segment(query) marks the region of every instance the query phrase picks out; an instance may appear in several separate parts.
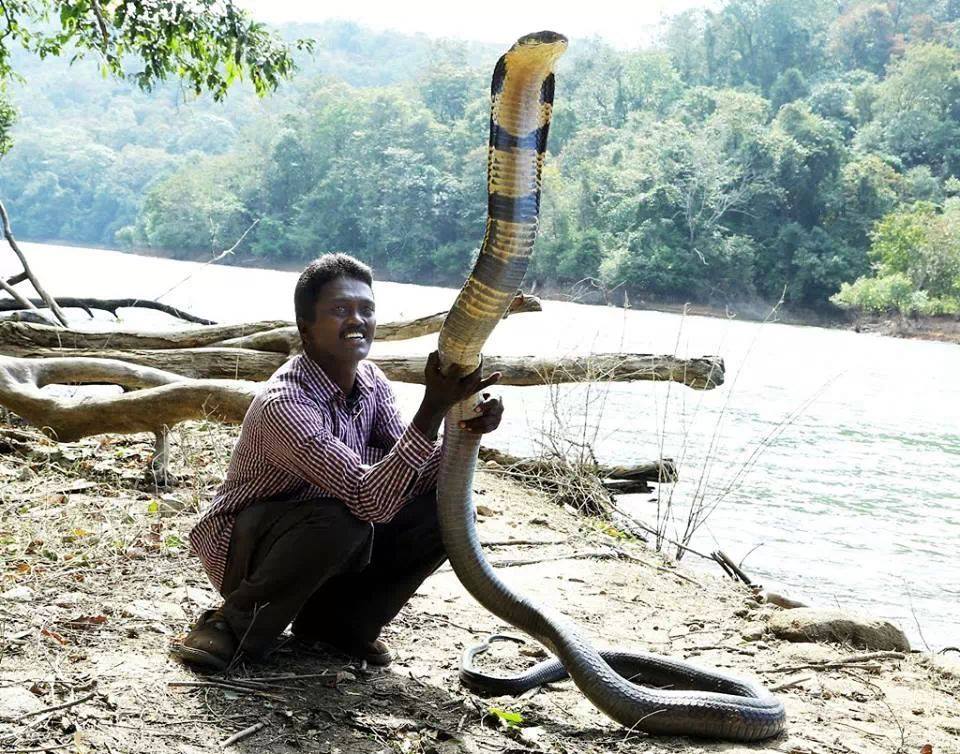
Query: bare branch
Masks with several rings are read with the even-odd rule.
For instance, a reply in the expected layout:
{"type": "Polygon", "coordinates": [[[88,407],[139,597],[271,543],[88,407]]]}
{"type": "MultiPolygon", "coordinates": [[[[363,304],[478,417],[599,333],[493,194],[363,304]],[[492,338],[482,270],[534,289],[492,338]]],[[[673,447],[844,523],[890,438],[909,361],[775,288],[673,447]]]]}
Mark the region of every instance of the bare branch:
{"type": "Polygon", "coordinates": [[[5,205],[0,200],[0,220],[2,220],[3,232],[8,243],[21,262],[24,272],[36,291],[62,324],[67,325],[67,320],[57,303],[42,286],[30,268],[22,251],[19,247],[13,235],[5,205]]]}

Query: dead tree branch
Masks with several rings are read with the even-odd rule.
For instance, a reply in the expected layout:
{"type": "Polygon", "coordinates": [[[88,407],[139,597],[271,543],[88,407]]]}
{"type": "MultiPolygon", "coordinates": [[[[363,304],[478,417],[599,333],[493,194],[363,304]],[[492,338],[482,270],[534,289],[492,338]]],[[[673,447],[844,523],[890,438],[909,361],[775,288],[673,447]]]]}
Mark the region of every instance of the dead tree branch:
{"type": "MultiPolygon", "coordinates": [[[[485,367],[489,372],[500,371],[503,375],[499,384],[509,386],[530,386],[576,382],[590,380],[611,382],[646,380],[679,382],[695,389],[711,389],[723,383],[723,361],[718,356],[691,359],[643,354],[602,354],[580,358],[566,358],[554,361],[533,357],[485,356],[485,367]],[[598,373],[597,363],[608,365],[598,373]]],[[[287,358],[286,354],[242,348],[207,347],[201,348],[110,350],[80,349],[67,350],[39,347],[6,347],[5,352],[12,356],[27,358],[65,357],[120,360],[197,379],[242,379],[260,381],[268,379],[287,358]]],[[[375,356],[370,359],[383,370],[390,380],[422,385],[426,356],[375,356]]],[[[4,327],[21,323],[3,323],[4,327]]]]}
{"type": "Polygon", "coordinates": [[[13,234],[8,215],[4,204],[0,200],[0,221],[2,221],[3,233],[8,243],[21,262],[23,271],[46,306],[50,308],[57,318],[63,325],[67,325],[67,319],[55,300],[42,286],[30,268],[25,256],[17,243],[13,234]]]}
{"type": "MultiPolygon", "coordinates": [[[[105,299],[82,297],[59,297],[58,301],[61,306],[67,308],[79,308],[84,310],[92,316],[92,309],[107,311],[116,316],[119,308],[142,308],[160,311],[188,322],[205,325],[214,325],[214,321],[199,317],[169,305],[154,301],[132,298],[105,299]]],[[[0,301],[0,311],[10,311],[22,308],[10,301],[0,301]]],[[[48,303],[42,299],[29,299],[36,308],[49,307],[48,303]]]]}
{"type": "Polygon", "coordinates": [[[188,419],[212,418],[231,423],[240,422],[256,392],[256,383],[237,380],[191,380],[178,375],[117,360],[76,358],[22,359],[0,356],[0,403],[55,439],[66,442],[97,434],[151,432],[159,436],[169,427],[188,419]],[[73,398],[60,397],[41,390],[48,384],[115,384],[131,390],[119,395],[73,398]]]}

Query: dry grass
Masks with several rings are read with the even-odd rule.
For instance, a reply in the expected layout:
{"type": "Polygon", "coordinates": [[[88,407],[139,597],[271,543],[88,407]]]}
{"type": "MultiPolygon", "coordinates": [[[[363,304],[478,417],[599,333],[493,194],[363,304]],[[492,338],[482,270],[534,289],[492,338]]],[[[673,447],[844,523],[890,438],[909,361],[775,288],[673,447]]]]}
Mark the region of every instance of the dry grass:
{"type": "MultiPolygon", "coordinates": [[[[200,754],[259,722],[266,725],[229,751],[365,754],[414,754],[568,752],[572,754],[659,751],[740,751],[890,752],[905,742],[908,752],[931,740],[939,753],[960,745],[960,721],[955,720],[960,680],[923,657],[860,679],[832,669],[785,691],[791,723],[791,735],[762,749],[677,739],[651,739],[630,735],[607,721],[568,683],[524,699],[482,700],[459,688],[456,661],[463,647],[504,626],[474,603],[449,571],[434,575],[386,632],[400,658],[391,670],[371,671],[288,645],[278,650],[268,665],[238,667],[226,685],[195,676],[168,658],[167,649],[201,609],[218,600],[184,544],[198,507],[208,500],[220,478],[237,430],[191,423],[183,428],[171,445],[180,486],[162,493],[142,486],[142,475],[153,449],[150,437],[107,437],[56,446],[37,437],[22,451],[0,453],[0,752],[56,746],[72,754],[107,752],[200,754]],[[523,714],[521,730],[505,728],[489,708],[498,707],[523,714]]],[[[744,588],[698,575],[694,583],[636,542],[619,540],[535,494],[483,473],[477,479],[477,499],[490,509],[479,521],[482,538],[499,542],[494,560],[528,561],[503,573],[519,591],[559,607],[601,645],[652,649],[753,675],[765,668],[798,663],[797,648],[771,640],[745,642],[740,633],[772,608],[758,606],[744,588]],[[572,556],[587,550],[625,551],[632,557],[582,560],[572,556]]],[[[535,659],[522,651],[506,661],[501,652],[485,659],[495,667],[520,667],[535,659]]],[[[824,656],[846,652],[818,646],[824,656]]]]}

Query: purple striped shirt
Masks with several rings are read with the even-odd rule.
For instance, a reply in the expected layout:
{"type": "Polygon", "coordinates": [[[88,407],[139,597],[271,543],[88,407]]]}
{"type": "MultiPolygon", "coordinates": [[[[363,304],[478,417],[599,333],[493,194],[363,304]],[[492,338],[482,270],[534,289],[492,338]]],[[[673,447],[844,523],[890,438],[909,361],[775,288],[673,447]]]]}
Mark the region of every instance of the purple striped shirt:
{"type": "Polygon", "coordinates": [[[388,522],[407,501],[435,486],[440,454],[440,442],[431,442],[414,426],[403,423],[392,388],[382,371],[370,361],[362,361],[357,369],[355,402],[348,404],[347,396],[312,359],[302,354],[288,361],[266,382],[248,410],[223,483],[212,502],[190,534],[191,547],[200,558],[212,584],[219,590],[222,585],[235,516],[253,502],[277,500],[297,501],[329,496],[341,500],[358,519],[371,522],[388,522]]]}

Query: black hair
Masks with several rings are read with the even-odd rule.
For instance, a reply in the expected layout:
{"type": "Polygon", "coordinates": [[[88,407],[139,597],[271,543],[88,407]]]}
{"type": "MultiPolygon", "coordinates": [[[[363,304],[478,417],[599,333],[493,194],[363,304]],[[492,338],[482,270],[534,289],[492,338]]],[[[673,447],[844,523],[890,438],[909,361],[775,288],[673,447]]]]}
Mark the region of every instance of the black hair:
{"type": "Polygon", "coordinates": [[[371,268],[352,256],[342,253],[325,254],[308,264],[300,276],[296,285],[294,295],[295,315],[298,320],[314,321],[315,307],[321,289],[327,282],[340,277],[352,278],[372,286],[373,281],[371,268]]]}

